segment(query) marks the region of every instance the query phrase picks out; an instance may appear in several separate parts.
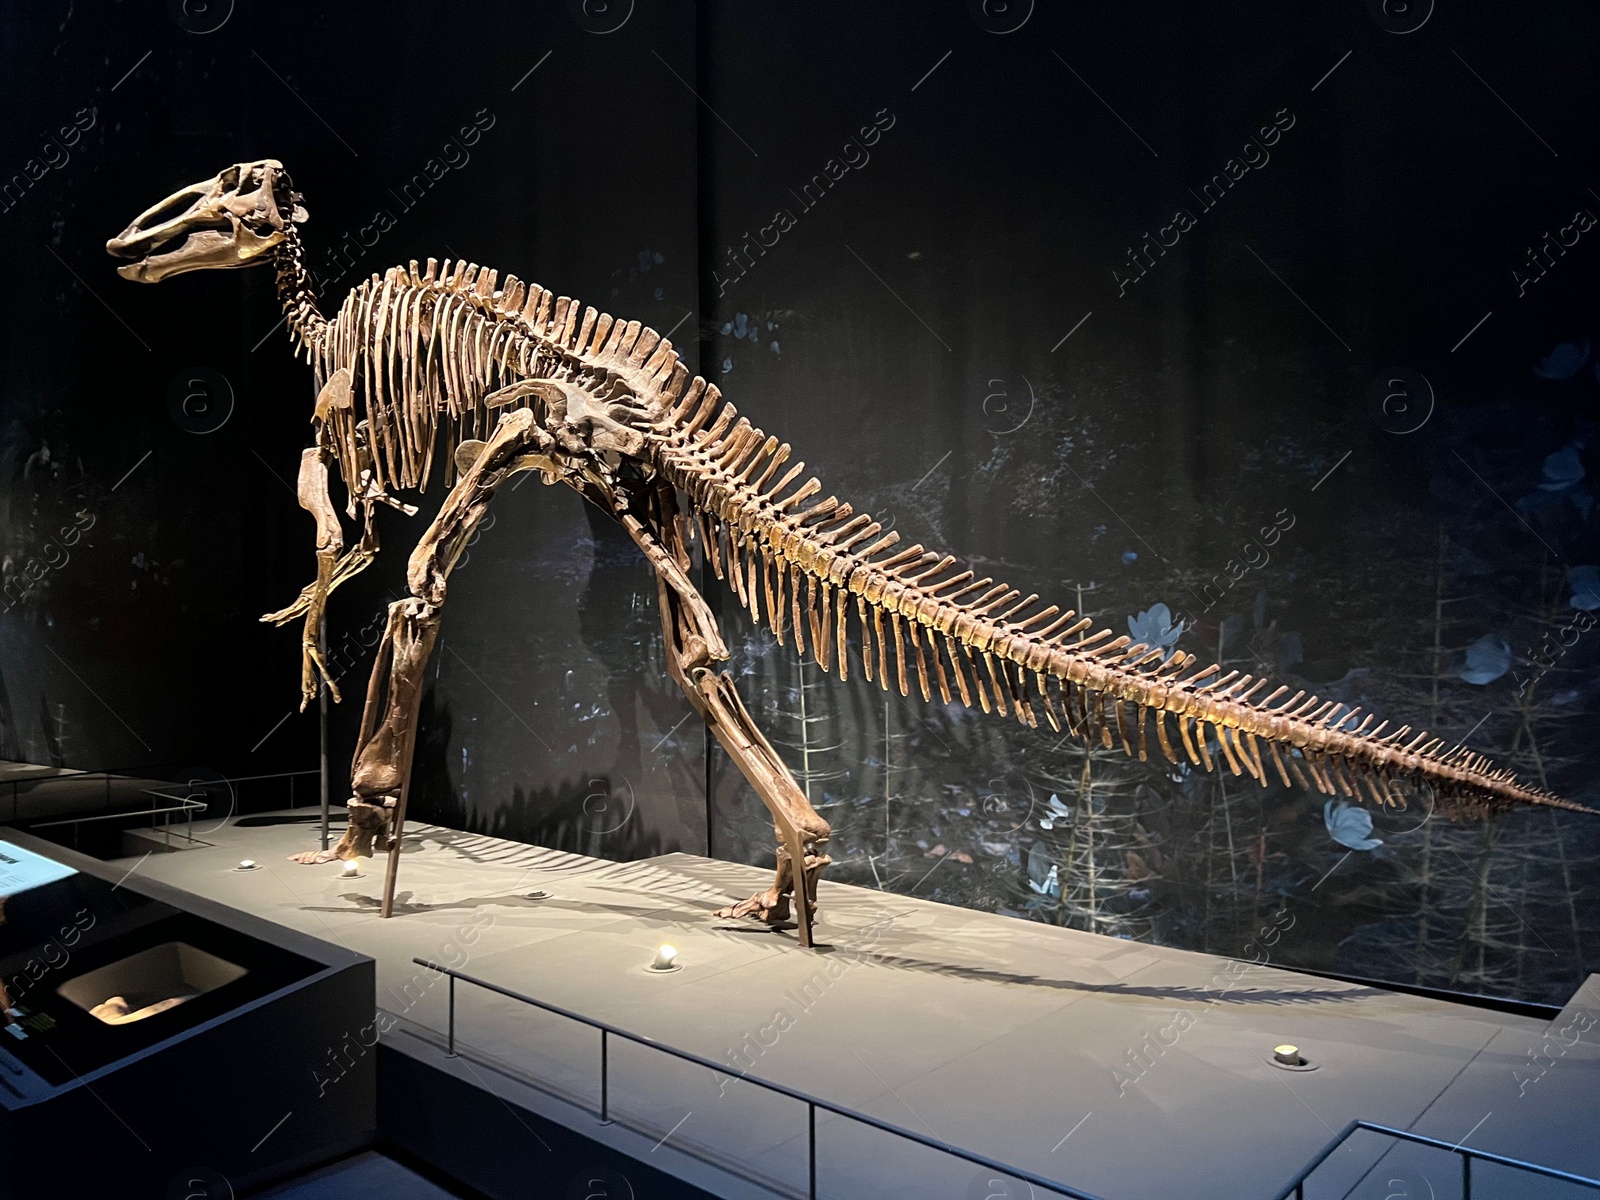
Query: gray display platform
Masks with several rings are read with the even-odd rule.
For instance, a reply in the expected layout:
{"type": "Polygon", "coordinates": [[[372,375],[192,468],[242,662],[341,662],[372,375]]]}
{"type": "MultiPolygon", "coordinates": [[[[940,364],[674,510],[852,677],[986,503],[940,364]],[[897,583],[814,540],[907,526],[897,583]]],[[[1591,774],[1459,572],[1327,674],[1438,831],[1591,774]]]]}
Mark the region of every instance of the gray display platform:
{"type": "MultiPolygon", "coordinates": [[[[737,1080],[741,1070],[1115,1200],[1270,1197],[1352,1118],[1368,1119],[1590,1175],[1600,1174],[1600,1143],[1591,1135],[1600,1109],[1600,1024],[1551,1056],[1532,1085],[1512,1077],[1527,1052],[1564,1025],[1297,974],[1270,966],[1271,948],[1244,950],[1266,966],[1090,935],[824,881],[818,951],[798,949],[792,933],[714,920],[712,910],[763,885],[765,871],[678,854],[623,865],[430,826],[408,831],[395,919],[377,918],[383,861],[364,864],[364,879],[341,878],[339,865],[296,866],[285,857],[315,843],[304,813],[250,818],[207,834],[214,846],[126,859],[117,866],[212,898],[376,958],[379,1005],[400,1020],[394,1031],[446,1029],[448,981],[412,964],[419,956],[729,1065],[724,1076],[613,1040],[610,1091],[614,1128],[642,1132],[643,1160],[670,1172],[678,1153],[711,1160],[795,1194],[806,1182],[805,1108],[737,1080]],[[1294,1072],[1269,1065],[1275,1045],[1294,1042],[1318,1069],[1294,1072]],[[662,941],[676,945],[682,969],[662,976],[645,969],[662,941]],[[263,869],[232,870],[246,856],[263,869]]],[[[549,1111],[600,1141],[610,1135],[582,1110],[599,1102],[596,1031],[460,983],[456,1034],[463,1054],[567,1099],[549,1111]]],[[[816,1122],[821,1197],[1027,1197],[1027,1187],[824,1113],[816,1122]]],[[[1459,1193],[1455,1160],[1397,1151],[1365,1134],[1337,1153],[1308,1187],[1307,1195],[1444,1200],[1459,1193]]],[[[758,1186],[697,1178],[698,1186],[725,1196],[766,1194],[758,1186]]],[[[1573,1010],[1600,1011],[1600,984],[1593,978],[1573,1010]]],[[[1572,1195],[1534,1188],[1481,1195],[1572,1195]]],[[[497,1074],[473,1070],[486,1088],[497,1074]]],[[[428,1095],[406,1099],[426,1111],[428,1095]]]]}

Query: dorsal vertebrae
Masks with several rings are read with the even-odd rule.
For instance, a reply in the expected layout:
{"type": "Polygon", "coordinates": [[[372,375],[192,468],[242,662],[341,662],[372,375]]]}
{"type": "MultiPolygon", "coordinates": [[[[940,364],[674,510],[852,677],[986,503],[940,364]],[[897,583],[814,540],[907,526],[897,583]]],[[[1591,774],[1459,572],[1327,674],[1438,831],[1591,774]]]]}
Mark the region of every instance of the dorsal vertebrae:
{"type": "Polygon", "coordinates": [[[365,442],[379,489],[425,488],[436,457],[453,476],[455,447],[484,439],[501,413],[528,406],[576,452],[627,459],[669,481],[691,499],[685,517],[716,573],[754,617],[845,677],[853,642],[866,678],[908,696],[911,691],[1071,732],[1146,760],[1158,752],[1167,762],[1391,806],[1419,788],[1452,813],[1480,815],[1518,803],[1580,808],[1518,781],[1476,753],[1404,728],[1390,733],[1339,704],[1280,687],[1263,697],[1266,682],[1093,628],[1089,620],[962,568],[953,557],[899,544],[899,535],[825,490],[786,444],[743,418],[712,383],[690,374],[668,340],[637,322],[626,322],[493,269],[459,261],[390,268],[353,290],[332,320],[316,318],[293,254],[279,289],[321,385],[343,365],[363,400],[340,464],[353,496],[361,475],[359,443],[365,442]]]}

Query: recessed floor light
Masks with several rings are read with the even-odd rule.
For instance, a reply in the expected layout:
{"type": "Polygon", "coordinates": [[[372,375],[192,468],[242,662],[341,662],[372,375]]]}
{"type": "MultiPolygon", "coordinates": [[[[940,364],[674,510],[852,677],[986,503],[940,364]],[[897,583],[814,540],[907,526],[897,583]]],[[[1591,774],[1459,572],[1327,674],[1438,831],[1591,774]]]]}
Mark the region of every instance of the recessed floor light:
{"type": "Polygon", "coordinates": [[[1270,1064],[1283,1070],[1302,1071],[1309,1071],[1317,1069],[1318,1065],[1304,1057],[1298,1046],[1291,1044],[1285,1044],[1274,1047],[1270,1064]]]}

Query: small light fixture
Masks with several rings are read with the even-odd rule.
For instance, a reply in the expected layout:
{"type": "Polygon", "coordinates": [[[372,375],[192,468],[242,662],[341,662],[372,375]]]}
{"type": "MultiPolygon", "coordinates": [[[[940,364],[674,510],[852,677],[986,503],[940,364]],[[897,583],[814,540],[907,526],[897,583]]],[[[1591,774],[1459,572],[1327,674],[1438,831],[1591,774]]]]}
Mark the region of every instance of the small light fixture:
{"type": "Polygon", "coordinates": [[[241,871],[251,871],[259,869],[259,863],[252,859],[243,859],[237,865],[235,869],[241,871]]]}
{"type": "Polygon", "coordinates": [[[340,878],[345,879],[357,879],[366,877],[360,868],[359,859],[350,859],[344,861],[341,867],[340,878]]]}
{"type": "Polygon", "coordinates": [[[1274,1046],[1270,1064],[1280,1069],[1301,1072],[1317,1070],[1318,1064],[1309,1060],[1302,1055],[1298,1046],[1291,1044],[1274,1046]]]}
{"type": "Polygon", "coordinates": [[[654,960],[650,965],[651,971],[664,972],[675,971],[682,967],[677,961],[677,949],[669,944],[664,943],[659,946],[654,960]]]}

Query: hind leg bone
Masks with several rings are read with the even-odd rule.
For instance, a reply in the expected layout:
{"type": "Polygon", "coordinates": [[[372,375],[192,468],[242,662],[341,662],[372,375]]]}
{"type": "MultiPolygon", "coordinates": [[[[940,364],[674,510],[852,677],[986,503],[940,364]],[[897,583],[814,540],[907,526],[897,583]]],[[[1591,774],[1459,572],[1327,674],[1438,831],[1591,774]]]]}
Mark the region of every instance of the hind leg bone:
{"type": "Polygon", "coordinates": [[[730,657],[710,609],[687,576],[688,554],[670,490],[657,489],[647,524],[629,512],[618,517],[656,570],[661,617],[667,652],[667,670],[771,813],[778,839],[776,872],[770,888],[715,914],[720,917],[753,917],[773,925],[789,917],[790,894],[798,887],[801,895],[795,910],[800,945],[812,946],[818,877],[831,860],[824,852],[831,828],[810,804],[774,748],[761,733],[737,694],[731,674],[714,670],[712,664],[730,657]]]}

